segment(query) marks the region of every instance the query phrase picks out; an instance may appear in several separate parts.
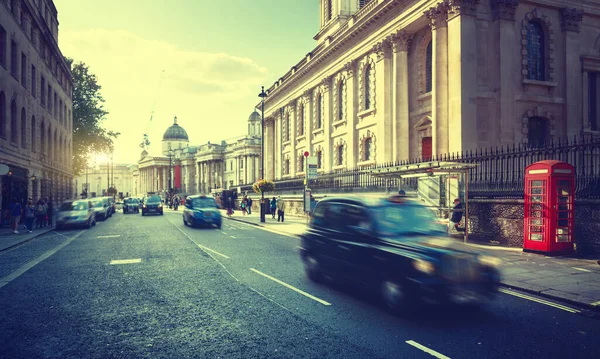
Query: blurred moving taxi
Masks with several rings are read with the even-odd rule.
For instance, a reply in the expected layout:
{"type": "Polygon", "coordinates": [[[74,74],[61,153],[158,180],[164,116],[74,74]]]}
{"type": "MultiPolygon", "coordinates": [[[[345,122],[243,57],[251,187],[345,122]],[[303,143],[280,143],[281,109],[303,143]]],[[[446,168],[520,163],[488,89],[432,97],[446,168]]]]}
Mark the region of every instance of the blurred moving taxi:
{"type": "Polygon", "coordinates": [[[448,238],[445,226],[441,225],[433,212],[419,202],[400,196],[378,199],[347,196],[337,198],[331,197],[319,201],[312,214],[308,229],[301,237],[300,255],[304,263],[306,274],[312,281],[320,281],[326,277],[358,283],[380,294],[387,308],[396,313],[405,311],[418,303],[445,303],[478,305],[494,296],[500,281],[499,261],[495,258],[481,254],[470,247],[448,238]]]}
{"type": "Polygon", "coordinates": [[[216,226],[217,228],[221,228],[222,222],[221,214],[217,207],[219,207],[215,200],[212,196],[198,195],[188,196],[185,201],[185,205],[183,213],[183,221],[184,225],[195,226],[216,226]]]}

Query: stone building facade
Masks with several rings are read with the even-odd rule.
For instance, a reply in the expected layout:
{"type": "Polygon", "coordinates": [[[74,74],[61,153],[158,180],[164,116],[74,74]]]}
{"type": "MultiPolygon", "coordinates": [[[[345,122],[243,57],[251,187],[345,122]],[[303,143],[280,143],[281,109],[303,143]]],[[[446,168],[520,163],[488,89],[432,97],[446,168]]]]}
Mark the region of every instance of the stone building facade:
{"type": "Polygon", "coordinates": [[[214,190],[225,188],[235,188],[242,185],[252,183],[258,179],[260,173],[261,129],[261,117],[257,112],[253,112],[248,119],[248,131],[246,135],[222,141],[218,144],[208,142],[198,146],[189,146],[189,139],[186,131],[177,124],[176,117],[173,125],[164,134],[161,146],[163,153],[159,156],[152,156],[145,149],[138,164],[139,195],[149,192],[156,192],[164,195],[171,189],[181,194],[209,193],[214,190]]]}
{"type": "Polygon", "coordinates": [[[111,165],[103,164],[89,170],[81,174],[74,179],[74,193],[80,197],[87,188],[88,198],[106,195],[108,186],[113,187],[117,189],[117,197],[123,197],[130,196],[134,194],[135,183],[134,172],[137,171],[137,165],[117,164],[111,165]]]}
{"type": "Polygon", "coordinates": [[[304,175],[304,151],[317,158],[319,171],[326,172],[410,159],[425,159],[431,156],[519,143],[534,147],[543,146],[553,140],[583,134],[598,135],[600,95],[600,2],[585,0],[321,0],[321,27],[315,38],[317,46],[268,89],[265,101],[265,148],[266,178],[282,179],[304,175]]]}
{"type": "Polygon", "coordinates": [[[0,177],[1,188],[0,201],[4,210],[12,197],[24,198],[29,197],[37,198],[47,196],[57,202],[73,197],[72,174],[72,98],[73,86],[69,64],[65,61],[58,45],[58,29],[57,10],[52,0],[0,0],[0,163],[10,166],[10,172],[0,177]]]}

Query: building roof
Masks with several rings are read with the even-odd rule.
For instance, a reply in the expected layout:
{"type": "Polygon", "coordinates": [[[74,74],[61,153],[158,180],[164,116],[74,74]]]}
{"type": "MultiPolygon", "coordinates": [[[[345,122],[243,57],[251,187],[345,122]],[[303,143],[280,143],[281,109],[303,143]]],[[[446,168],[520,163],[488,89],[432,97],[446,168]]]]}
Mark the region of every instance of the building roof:
{"type": "Polygon", "coordinates": [[[255,110],[249,117],[248,121],[250,122],[261,121],[261,115],[255,110]]]}
{"type": "Polygon", "coordinates": [[[176,118],[175,116],[173,125],[170,126],[166,131],[163,136],[163,141],[174,140],[178,140],[189,141],[189,139],[186,131],[182,127],[177,124],[177,116],[176,118]]]}

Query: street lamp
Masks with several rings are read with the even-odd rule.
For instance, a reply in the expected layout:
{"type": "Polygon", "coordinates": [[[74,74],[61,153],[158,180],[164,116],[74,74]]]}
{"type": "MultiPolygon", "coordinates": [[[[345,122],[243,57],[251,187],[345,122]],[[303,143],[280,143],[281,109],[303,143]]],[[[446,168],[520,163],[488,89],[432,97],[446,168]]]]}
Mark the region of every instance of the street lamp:
{"type": "MultiPolygon", "coordinates": [[[[264,162],[265,164],[264,155],[264,102],[267,95],[264,90],[264,85],[261,88],[261,93],[258,95],[261,99],[261,179],[264,180],[264,162]]],[[[264,192],[261,188],[261,195],[260,220],[261,224],[265,222],[265,215],[264,192]]]]}

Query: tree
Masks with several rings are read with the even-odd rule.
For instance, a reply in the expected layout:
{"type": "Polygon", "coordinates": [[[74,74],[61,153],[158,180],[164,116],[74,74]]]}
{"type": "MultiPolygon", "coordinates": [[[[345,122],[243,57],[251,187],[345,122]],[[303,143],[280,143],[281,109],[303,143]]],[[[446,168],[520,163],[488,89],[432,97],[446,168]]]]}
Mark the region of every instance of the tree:
{"type": "Polygon", "coordinates": [[[76,176],[84,172],[88,164],[89,155],[92,153],[108,153],[112,152],[114,148],[114,144],[113,140],[117,138],[120,133],[111,131],[106,129],[101,126],[108,112],[103,107],[104,100],[100,93],[101,86],[98,84],[96,76],[90,72],[88,67],[84,62],[79,62],[73,65],[73,59],[65,58],[71,68],[73,84],[73,173],[76,176]]]}

